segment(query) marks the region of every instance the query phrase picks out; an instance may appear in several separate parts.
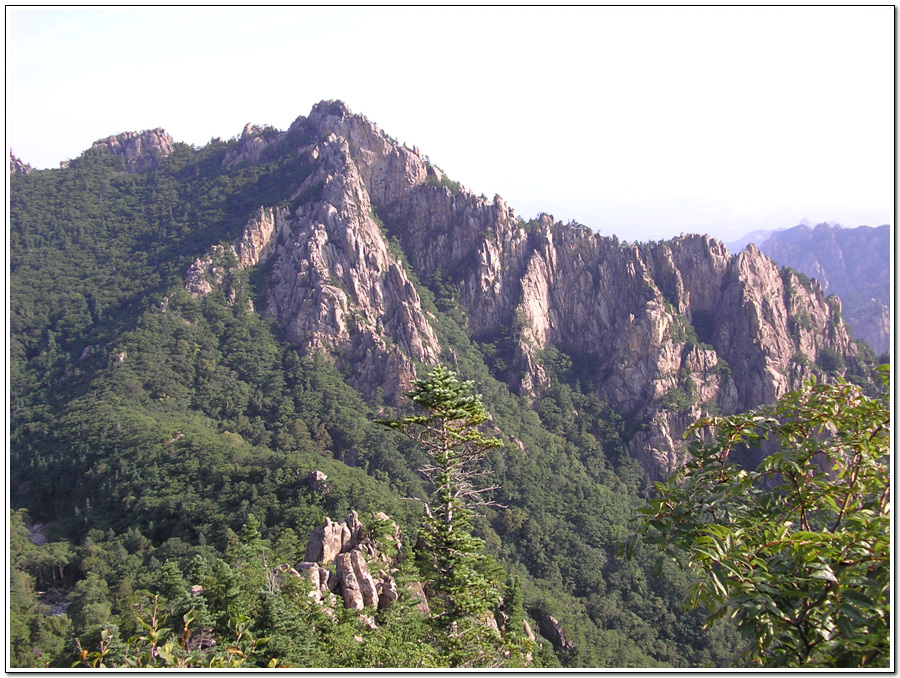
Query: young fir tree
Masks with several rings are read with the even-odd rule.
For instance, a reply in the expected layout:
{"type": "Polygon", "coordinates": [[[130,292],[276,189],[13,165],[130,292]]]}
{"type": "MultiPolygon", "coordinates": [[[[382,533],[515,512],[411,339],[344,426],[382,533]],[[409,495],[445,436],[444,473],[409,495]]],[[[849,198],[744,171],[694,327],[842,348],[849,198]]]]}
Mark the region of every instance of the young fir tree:
{"type": "Polygon", "coordinates": [[[415,389],[406,395],[425,412],[397,420],[379,420],[381,424],[398,431],[422,444],[432,461],[420,470],[433,485],[432,502],[425,505],[425,518],[421,536],[426,548],[424,555],[426,574],[431,580],[432,597],[429,601],[437,634],[435,641],[452,667],[479,667],[503,665],[507,662],[505,643],[489,622],[499,598],[499,586],[490,570],[498,569],[483,551],[483,541],[473,536],[471,530],[472,506],[489,504],[484,495],[497,486],[479,488],[473,483],[485,473],[476,467],[489,450],[502,444],[499,439],[485,436],[478,427],[490,418],[479,396],[472,393],[472,381],[461,382],[455,373],[438,365],[428,376],[414,382],[415,389]]]}

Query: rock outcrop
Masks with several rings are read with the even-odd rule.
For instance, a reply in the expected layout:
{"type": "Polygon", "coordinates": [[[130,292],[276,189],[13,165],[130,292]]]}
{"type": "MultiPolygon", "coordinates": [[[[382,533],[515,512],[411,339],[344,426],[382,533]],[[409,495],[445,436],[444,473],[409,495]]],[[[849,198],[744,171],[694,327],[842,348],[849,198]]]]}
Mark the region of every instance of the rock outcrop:
{"type": "Polygon", "coordinates": [[[30,174],[33,170],[31,166],[25,163],[13,154],[12,150],[9,150],[9,174],[30,174]]]}
{"type": "Polygon", "coordinates": [[[334,562],[336,557],[345,550],[349,550],[352,534],[346,522],[332,522],[330,518],[326,518],[325,524],[316,528],[308,540],[307,549],[304,562],[329,563],[334,562]]]}
{"type": "MultiPolygon", "coordinates": [[[[335,522],[328,518],[310,534],[304,560],[294,565],[284,563],[274,567],[274,580],[282,584],[287,578],[303,579],[309,583],[309,598],[313,603],[331,608],[341,603],[344,608],[361,611],[360,621],[370,628],[376,628],[375,617],[370,613],[392,606],[404,596],[415,602],[415,609],[424,615],[431,612],[423,584],[418,581],[408,581],[402,589],[398,589],[396,578],[398,558],[402,557],[404,547],[400,528],[383,512],[372,513],[368,528],[361,522],[357,513],[353,510],[344,521],[335,522]]],[[[505,601],[501,597],[498,608],[485,614],[484,627],[502,635],[512,631],[505,601]]],[[[565,636],[558,622],[548,616],[539,622],[542,634],[560,648],[572,651],[574,646],[565,636]]],[[[537,640],[528,619],[522,618],[521,627],[515,630],[533,642],[537,640]]],[[[530,662],[533,656],[528,652],[525,659],[530,662]]]]}
{"type": "Polygon", "coordinates": [[[307,475],[307,481],[314,492],[328,493],[329,487],[326,481],[327,481],[328,476],[319,470],[310,470],[307,475]]]}
{"type": "Polygon", "coordinates": [[[890,226],[885,225],[874,228],[864,226],[848,229],[822,222],[813,228],[803,225],[773,233],[759,245],[759,249],[780,265],[790,267],[818,281],[825,294],[837,294],[841,299],[846,319],[855,336],[864,340],[879,354],[889,350],[891,338],[890,317],[890,257],[891,247],[890,226]]]}
{"type": "MultiPolygon", "coordinates": [[[[289,154],[301,168],[284,195],[289,207],[261,207],[228,251],[232,268],[269,264],[266,313],[278,321],[288,339],[303,351],[330,354],[357,390],[370,397],[379,392],[389,404],[398,403],[415,376],[415,365],[454,360],[443,352],[411,276],[452,291],[477,342],[506,341],[510,353],[497,373],[520,395],[537,398],[548,383],[542,353],[551,346],[564,350],[586,367],[598,395],[626,417],[647,424],[630,442],[631,451],[653,478],[669,471],[683,460],[682,431],[702,413],[732,413],[772,401],[808,376],[823,352],[852,356],[856,350],[840,318],[840,304],[819,287],[784,274],[754,246],[733,257],[723,244],[706,236],[689,235],[658,243],[627,244],[574,225],[562,225],[546,214],[527,224],[497,195],[491,200],[475,196],[448,179],[417,150],[398,145],[364,117],[352,114],[341,102],[322,102],[284,132],[248,126],[224,160],[225,164],[263,162],[289,154]]],[[[227,272],[212,256],[196,261],[185,284],[192,294],[206,294],[213,284],[228,284],[227,272]]]]}
{"type": "MultiPolygon", "coordinates": [[[[324,351],[333,356],[342,368],[352,365],[351,383],[369,397],[379,390],[387,402],[396,402],[415,377],[415,363],[436,364],[442,350],[400,257],[391,250],[374,209],[365,177],[374,182],[376,195],[396,196],[426,178],[425,164],[416,153],[389,144],[365,118],[350,115],[342,103],[320,103],[308,117],[297,120],[287,133],[271,135],[264,141],[256,127],[246,127],[236,148],[226,158],[225,163],[252,162],[274,152],[301,152],[307,160],[310,172],[291,191],[290,199],[306,196],[296,209],[261,207],[229,249],[239,269],[273,260],[270,278],[270,291],[266,313],[277,319],[290,341],[307,352],[324,351]],[[298,149],[290,145],[299,140],[312,142],[298,149]],[[361,159],[355,163],[350,148],[355,148],[361,159]],[[347,136],[338,136],[331,127],[347,136]]],[[[207,294],[213,284],[222,283],[224,272],[214,252],[197,260],[186,275],[186,287],[192,295],[207,294]]]]}
{"type": "Polygon", "coordinates": [[[353,364],[352,384],[369,396],[380,387],[389,403],[409,387],[415,376],[414,363],[436,364],[441,350],[436,336],[422,308],[420,298],[398,256],[392,252],[378,224],[366,188],[350,157],[347,141],[332,134],[312,150],[320,164],[299,189],[320,186],[321,200],[298,207],[283,238],[276,243],[267,312],[278,320],[289,340],[309,351],[325,350],[336,356],[342,365],[353,364]]]}
{"type": "Polygon", "coordinates": [[[803,288],[796,280],[786,286],[775,264],[753,247],[733,257],[722,244],[706,236],[689,235],[660,243],[626,245],[579,228],[556,223],[546,214],[530,224],[521,223],[499,197],[491,201],[425,184],[383,210],[389,230],[401,233],[401,245],[421,278],[448,277],[454,283],[476,337],[488,342],[514,331],[517,345],[506,375],[509,385],[524,395],[539,394],[547,381],[540,353],[549,346],[562,347],[592,366],[596,390],[621,412],[645,421],[649,427],[631,441],[631,451],[653,478],[672,469],[683,460],[681,435],[686,426],[704,412],[732,413],[769,402],[800,383],[809,373],[800,356],[814,363],[822,350],[854,353],[837,308],[818,287],[803,288]]]}
{"type": "Polygon", "coordinates": [[[228,150],[223,163],[228,166],[233,166],[245,163],[255,163],[261,161],[272,137],[278,138],[280,133],[270,128],[266,128],[247,123],[242,131],[237,148],[228,150]]]}
{"type": "MultiPolygon", "coordinates": [[[[139,132],[126,132],[97,141],[92,144],[93,149],[104,148],[123,158],[126,171],[130,173],[142,173],[155,168],[159,166],[159,162],[174,151],[174,139],[161,128],[139,132]]],[[[79,159],[61,163],[61,167],[76,167],[81,163],[79,159]]]]}
{"type": "Polygon", "coordinates": [[[570,653],[575,652],[575,646],[573,642],[567,639],[563,630],[559,622],[552,616],[548,614],[542,614],[539,619],[539,626],[542,636],[549,640],[557,651],[563,651],[570,653]]]}
{"type": "MultiPolygon", "coordinates": [[[[391,605],[400,598],[395,579],[395,556],[403,551],[400,529],[383,513],[372,514],[372,521],[387,524],[390,528],[378,539],[371,538],[354,510],[345,521],[333,522],[329,518],[310,535],[304,560],[292,567],[285,563],[277,568],[277,576],[289,575],[308,580],[311,586],[310,596],[318,603],[332,601],[332,594],[340,597],[345,608],[360,610],[367,608],[382,609],[391,605]]],[[[417,610],[428,613],[429,609],[421,584],[414,582],[409,595],[418,601],[417,610]]],[[[375,623],[369,618],[368,623],[375,623]]]]}

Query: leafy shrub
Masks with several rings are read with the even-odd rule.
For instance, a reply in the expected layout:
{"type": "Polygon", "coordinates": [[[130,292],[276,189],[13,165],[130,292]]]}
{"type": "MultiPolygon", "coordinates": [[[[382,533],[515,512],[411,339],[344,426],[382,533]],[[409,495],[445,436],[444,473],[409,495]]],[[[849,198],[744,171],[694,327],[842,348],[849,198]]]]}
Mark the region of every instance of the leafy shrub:
{"type": "MultiPolygon", "coordinates": [[[[729,616],[737,620],[738,628],[752,644],[748,657],[756,665],[791,667],[886,667],[891,660],[890,599],[891,548],[890,473],[890,413],[888,395],[871,400],[857,386],[846,383],[816,384],[813,380],[799,391],[786,394],[773,406],[726,418],[701,419],[693,427],[689,449],[694,458],[663,483],[655,483],[657,496],[643,509],[638,531],[625,553],[641,538],[665,551],[696,576],[689,600],[691,605],[707,607],[712,621],[729,616]],[[776,449],[751,472],[728,458],[743,446],[776,445],[776,449]]],[[[889,370],[880,367],[886,385],[889,370]]]]}

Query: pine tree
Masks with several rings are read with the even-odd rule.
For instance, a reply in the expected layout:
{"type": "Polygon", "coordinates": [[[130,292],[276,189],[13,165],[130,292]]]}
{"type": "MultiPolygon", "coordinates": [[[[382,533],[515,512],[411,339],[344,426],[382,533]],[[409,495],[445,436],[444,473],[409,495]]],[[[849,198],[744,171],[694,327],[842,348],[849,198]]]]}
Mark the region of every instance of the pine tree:
{"type": "Polygon", "coordinates": [[[489,623],[500,596],[495,572],[499,569],[483,551],[483,541],[473,536],[471,531],[472,507],[492,503],[484,497],[497,486],[476,487],[475,480],[486,473],[476,467],[489,450],[502,444],[499,439],[485,436],[478,427],[490,418],[480,397],[472,393],[472,382],[459,380],[456,373],[439,366],[427,376],[414,382],[414,389],[406,395],[426,412],[398,420],[379,420],[381,424],[398,431],[423,445],[432,462],[419,470],[433,485],[432,502],[425,505],[425,518],[421,536],[426,551],[424,568],[431,579],[433,621],[440,636],[435,640],[453,667],[480,667],[501,665],[504,661],[501,637],[494,626],[489,623]]]}

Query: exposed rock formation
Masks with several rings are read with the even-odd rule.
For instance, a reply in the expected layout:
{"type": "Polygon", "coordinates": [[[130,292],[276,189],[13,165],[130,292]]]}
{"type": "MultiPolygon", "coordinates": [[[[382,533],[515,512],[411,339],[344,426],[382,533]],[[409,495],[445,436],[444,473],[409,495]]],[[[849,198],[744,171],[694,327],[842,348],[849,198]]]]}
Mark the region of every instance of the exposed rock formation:
{"type": "Polygon", "coordinates": [[[284,328],[289,340],[309,350],[329,350],[343,362],[354,364],[353,384],[369,396],[380,386],[389,402],[409,386],[415,375],[414,362],[435,363],[441,350],[438,341],[421,308],[421,302],[400,261],[392,254],[375,218],[366,190],[350,159],[346,141],[332,135],[316,147],[320,167],[299,188],[322,185],[322,201],[298,207],[286,237],[277,243],[268,311],[284,328]]]}
{"type": "Polygon", "coordinates": [[[355,549],[347,553],[338,554],[335,559],[338,576],[341,582],[341,588],[344,598],[345,607],[349,609],[363,609],[363,607],[372,606],[377,607],[379,603],[379,598],[375,582],[359,549],[355,549]]]}
{"type": "MultiPolygon", "coordinates": [[[[419,153],[392,142],[363,116],[353,115],[341,102],[322,102],[283,133],[248,126],[224,163],[262,162],[289,153],[301,169],[284,198],[293,206],[260,209],[228,252],[238,268],[271,262],[267,311],[301,350],[329,353],[359,391],[371,397],[379,388],[388,403],[397,403],[415,376],[415,365],[453,359],[442,352],[429,317],[389,234],[395,238],[418,278],[452,288],[476,341],[506,340],[513,347],[500,374],[518,393],[534,399],[547,384],[542,351],[554,345],[589,365],[596,391],[627,418],[636,418],[648,425],[629,445],[651,477],[672,469],[683,457],[681,434],[688,423],[705,412],[735,412],[772,401],[806,377],[823,351],[849,356],[856,351],[840,319],[839,302],[827,299],[822,289],[785,275],[754,246],[733,257],[722,244],[706,236],[684,236],[665,242],[630,246],[581,228],[557,223],[547,214],[526,225],[498,196],[490,200],[474,196],[446,178],[419,153]]],[[[206,294],[213,284],[227,284],[227,275],[212,256],[194,263],[186,285],[193,294],[206,294]]]]}
{"type": "Polygon", "coordinates": [[[319,470],[310,470],[307,475],[307,480],[312,490],[316,492],[328,492],[328,485],[326,483],[328,476],[319,470]]]}
{"type": "MultiPolygon", "coordinates": [[[[377,194],[395,196],[426,177],[425,163],[413,152],[389,145],[366,119],[350,115],[342,104],[319,104],[308,119],[302,118],[287,132],[261,142],[255,128],[246,127],[238,146],[225,162],[249,162],[264,155],[269,147],[284,150],[299,137],[320,140],[301,149],[313,168],[303,182],[293,188],[293,197],[311,195],[316,199],[301,204],[296,210],[262,208],[248,223],[240,239],[230,247],[239,269],[274,259],[267,312],[278,320],[291,341],[307,351],[328,351],[344,366],[353,365],[352,384],[371,397],[380,388],[387,402],[395,402],[415,378],[415,363],[436,364],[441,350],[436,336],[422,309],[418,295],[398,257],[392,253],[377,220],[363,176],[376,177],[377,194]],[[380,140],[375,151],[360,148],[358,143],[380,140]],[[365,162],[354,163],[349,149],[356,148],[365,162]],[[331,124],[344,131],[346,138],[326,131],[331,124]]],[[[215,267],[215,251],[196,261],[187,274],[186,287],[193,295],[209,293],[212,284],[222,283],[222,270],[215,267]]]]}
{"type": "Polygon", "coordinates": [[[526,637],[532,642],[536,641],[536,637],[532,630],[530,625],[526,619],[523,619],[523,631],[526,637]]]}
{"type": "Polygon", "coordinates": [[[264,264],[273,253],[275,238],[287,227],[287,210],[260,207],[255,216],[248,220],[239,239],[230,246],[214,245],[204,257],[196,259],[185,274],[185,289],[194,297],[210,294],[214,286],[224,286],[232,298],[234,291],[231,287],[233,272],[264,264]]]}
{"type": "MultiPolygon", "coordinates": [[[[427,615],[430,609],[422,583],[415,581],[408,583],[404,591],[399,591],[393,575],[396,571],[396,556],[402,552],[402,537],[398,526],[380,511],[371,515],[370,529],[377,523],[387,523],[389,529],[376,540],[368,536],[368,532],[354,510],[345,521],[334,522],[327,518],[324,524],[314,529],[309,538],[304,560],[292,567],[288,564],[278,565],[274,570],[275,581],[283,581],[290,576],[310,582],[309,598],[318,604],[334,605],[339,599],[345,608],[362,611],[390,607],[405,594],[417,601],[416,610],[427,615]]],[[[557,621],[550,616],[549,621],[541,621],[542,634],[560,647],[572,650],[574,645],[566,639],[557,621]]],[[[508,618],[501,598],[500,609],[487,613],[484,620],[485,627],[504,634],[508,631],[508,618]]],[[[536,637],[527,619],[523,619],[522,631],[529,640],[535,641],[536,637]]],[[[362,622],[373,628],[375,624],[373,616],[363,615],[362,622]]]]}
{"type": "Polygon", "coordinates": [[[399,593],[397,589],[395,580],[389,575],[385,575],[383,581],[378,583],[378,607],[379,609],[388,607],[399,599],[399,593]]]}
{"type": "Polygon", "coordinates": [[[266,263],[274,250],[275,237],[286,228],[288,219],[287,210],[260,207],[255,217],[249,220],[245,227],[241,237],[234,247],[234,252],[238,262],[238,268],[242,270],[266,263]]]}
{"type": "Polygon", "coordinates": [[[540,351],[551,345],[563,347],[593,364],[597,390],[625,415],[641,417],[650,427],[631,442],[631,450],[652,477],[671,469],[682,460],[681,433],[688,424],[705,411],[734,412],[769,402],[798,384],[808,372],[797,361],[801,351],[813,362],[823,348],[846,354],[854,351],[833,304],[828,303],[820,288],[786,287],[773,263],[753,247],[733,258],[722,244],[706,236],[685,236],[657,244],[623,246],[616,240],[557,223],[545,215],[532,224],[522,224],[498,197],[492,202],[426,184],[384,210],[389,230],[399,232],[405,251],[422,279],[449,272],[476,336],[488,342],[518,327],[518,345],[507,375],[510,385],[524,394],[537,394],[546,382],[540,351]]]}
{"type": "Polygon", "coordinates": [[[188,270],[185,276],[185,288],[192,297],[202,296],[211,293],[214,284],[219,284],[223,282],[224,271],[221,265],[215,267],[214,262],[219,259],[223,250],[221,246],[214,246],[210,253],[203,258],[197,258],[188,270]]]}
{"type": "Polygon", "coordinates": [[[18,173],[25,174],[30,174],[33,170],[31,166],[23,162],[13,154],[12,150],[10,148],[9,155],[9,170],[10,174],[14,174],[18,173]]]}
{"type": "MultiPolygon", "coordinates": [[[[380,609],[391,605],[401,597],[393,577],[394,563],[383,547],[389,544],[399,553],[402,547],[399,528],[383,513],[372,514],[372,522],[388,522],[391,527],[380,543],[367,537],[365,528],[354,510],[345,521],[335,523],[327,517],[324,525],[315,528],[309,539],[304,561],[291,568],[286,564],[278,567],[280,572],[307,579],[313,587],[310,596],[317,602],[324,602],[330,592],[340,595],[345,608],[362,610],[368,607],[380,609]],[[378,568],[374,575],[370,566],[378,568]]],[[[429,608],[420,584],[414,586],[410,594],[420,601],[416,608],[427,613],[429,608]]]]}
{"type": "Polygon", "coordinates": [[[345,522],[332,522],[327,516],[325,524],[314,529],[308,541],[307,549],[304,561],[308,562],[329,563],[334,561],[338,554],[344,551],[346,544],[348,551],[352,533],[345,522]]]}
{"type": "Polygon", "coordinates": [[[552,616],[548,614],[543,614],[539,620],[539,626],[542,635],[552,643],[555,649],[570,652],[574,652],[576,645],[566,638],[559,622],[552,616]]]}
{"type": "Polygon", "coordinates": [[[848,229],[822,222],[813,228],[803,225],[774,233],[759,245],[759,249],[781,265],[790,267],[818,280],[824,293],[840,295],[847,321],[855,336],[864,340],[878,353],[888,351],[890,344],[890,227],[886,225],[875,228],[864,226],[848,229]]]}
{"type": "Polygon", "coordinates": [[[416,607],[420,612],[427,613],[431,612],[427,600],[423,587],[420,582],[412,582],[409,587],[411,595],[419,601],[416,607]]]}
{"type": "MultiPolygon", "coordinates": [[[[127,132],[96,141],[92,144],[92,148],[105,148],[124,159],[125,166],[127,173],[141,173],[158,167],[160,161],[169,155],[174,149],[174,140],[161,128],[139,132],[127,132]]],[[[78,167],[80,159],[61,163],[61,167],[78,167]]]]}
{"type": "MultiPolygon", "coordinates": [[[[226,165],[231,166],[246,163],[255,163],[261,160],[264,152],[268,145],[267,138],[271,138],[270,130],[252,124],[247,122],[240,137],[240,143],[236,149],[229,150],[224,161],[226,165]]],[[[275,137],[280,134],[275,130],[275,137]]]]}

